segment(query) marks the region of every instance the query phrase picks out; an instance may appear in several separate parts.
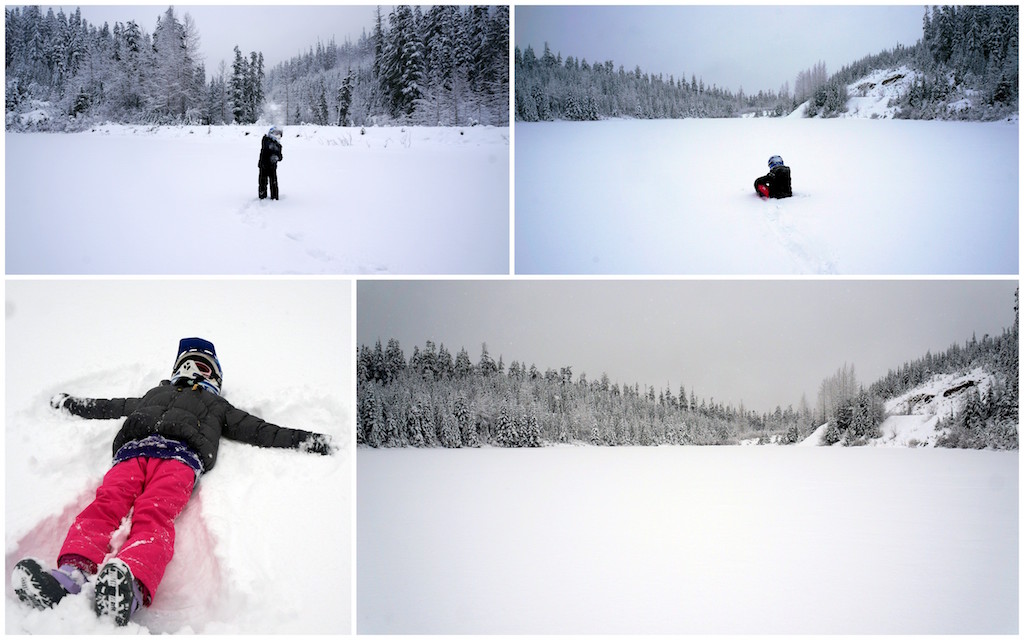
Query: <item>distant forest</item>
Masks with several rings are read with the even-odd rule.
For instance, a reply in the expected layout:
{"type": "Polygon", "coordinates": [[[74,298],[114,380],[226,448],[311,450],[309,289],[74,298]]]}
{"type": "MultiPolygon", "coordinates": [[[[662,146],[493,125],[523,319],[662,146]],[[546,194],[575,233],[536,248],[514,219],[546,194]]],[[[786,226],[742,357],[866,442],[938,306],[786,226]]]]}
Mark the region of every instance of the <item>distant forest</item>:
{"type": "Polygon", "coordinates": [[[922,38],[912,47],[901,46],[862,58],[829,77],[822,61],[798,73],[791,92],[787,82],[776,91],[733,92],[705,82],[703,78],[646,73],[638,67],[629,71],[611,61],[589,61],[552,53],[546,44],[540,56],[529,46],[523,51],[515,48],[515,119],[522,121],[565,120],[593,120],[612,117],[647,118],[726,117],[743,115],[782,116],[808,101],[807,116],[833,116],[846,110],[847,86],[872,71],[906,64],[922,74],[912,89],[895,101],[900,117],[920,119],[937,118],[983,120],[997,119],[1018,112],[1018,9],[1017,5],[924,7],[922,38]]]}
{"type": "Polygon", "coordinates": [[[815,409],[802,399],[799,406],[759,413],[694,396],[692,388],[660,389],[613,383],[606,374],[591,380],[584,373],[575,377],[571,366],[541,371],[531,363],[495,361],[484,344],[475,364],[463,347],[454,356],[445,346],[427,342],[422,348],[415,346],[408,360],[398,340],[360,346],[357,356],[357,442],[372,447],[466,447],[479,446],[534,447],[549,443],[573,443],[611,446],[676,444],[687,445],[719,445],[754,439],[760,442],[798,443],[819,425],[829,423],[826,442],[858,445],[880,436],[879,426],[886,417],[882,404],[939,373],[959,373],[979,366],[995,374],[996,386],[983,396],[974,388],[960,413],[942,418],[940,427],[948,431],[938,444],[946,447],[1018,449],[1018,322],[997,337],[985,336],[903,365],[867,388],[857,381],[853,367],[845,365],[821,383],[815,409]]]}
{"type": "Polygon", "coordinates": [[[417,124],[436,125],[508,124],[509,84],[508,52],[509,8],[473,6],[395,7],[386,18],[379,10],[371,33],[364,32],[357,43],[311,43],[308,53],[266,70],[261,51],[243,52],[236,46],[230,62],[208,71],[198,52],[199,27],[186,12],[182,17],[171,6],[159,17],[151,35],[135,21],[95,26],[83,19],[78,8],[72,14],[31,6],[5,8],[6,64],[6,127],[77,130],[97,121],[142,124],[248,124],[260,120],[281,125],[305,123],[325,125],[417,124]]]}

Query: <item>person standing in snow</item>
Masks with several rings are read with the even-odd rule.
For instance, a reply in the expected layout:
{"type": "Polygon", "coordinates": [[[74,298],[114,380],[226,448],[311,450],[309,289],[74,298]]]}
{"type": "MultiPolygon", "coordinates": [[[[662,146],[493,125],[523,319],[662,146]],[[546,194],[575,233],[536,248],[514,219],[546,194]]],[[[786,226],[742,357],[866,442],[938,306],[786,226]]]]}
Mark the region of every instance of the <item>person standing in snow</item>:
{"type": "Polygon", "coordinates": [[[774,154],[768,161],[769,171],[767,175],[757,178],[754,183],[755,190],[762,198],[784,198],[792,196],[790,168],[784,165],[782,157],[774,154]]]}
{"type": "Polygon", "coordinates": [[[271,126],[267,134],[263,136],[258,164],[259,170],[259,200],[267,198],[268,182],[271,200],[279,200],[279,192],[277,174],[277,165],[283,158],[281,139],[284,131],[275,126],[271,126]]]}
{"type": "Polygon", "coordinates": [[[91,576],[96,576],[94,609],[98,616],[111,616],[119,626],[124,626],[141,605],[150,605],[174,552],[174,522],[189,500],[200,476],[215,467],[221,436],[261,447],[289,448],[328,456],[337,449],[329,435],[276,426],[233,406],[221,396],[222,372],[213,343],[200,338],[181,339],[171,377],[139,398],[88,399],[59,394],[50,400],[52,407],[84,418],[103,419],[126,417],[113,442],[113,464],[97,490],[94,501],[77,516],[58,555],[57,568],[47,569],[38,559],[26,558],[16,564],[10,580],[18,597],[38,609],[51,608],[69,594],[78,594],[91,576]],[[131,532],[115,556],[103,563],[111,549],[111,537],[131,512],[131,532]]]}

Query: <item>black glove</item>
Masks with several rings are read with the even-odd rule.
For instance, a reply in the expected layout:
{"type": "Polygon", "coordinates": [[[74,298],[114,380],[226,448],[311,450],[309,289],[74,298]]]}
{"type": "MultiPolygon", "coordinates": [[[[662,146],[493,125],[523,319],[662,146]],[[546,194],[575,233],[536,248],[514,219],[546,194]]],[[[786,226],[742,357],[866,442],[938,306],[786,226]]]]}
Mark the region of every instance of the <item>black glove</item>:
{"type": "Polygon", "coordinates": [[[59,410],[63,409],[64,402],[71,396],[65,393],[59,393],[50,398],[50,406],[54,409],[59,410]]]}
{"type": "Polygon", "coordinates": [[[322,455],[331,455],[339,448],[334,444],[333,439],[330,435],[322,434],[313,434],[299,445],[300,451],[322,455]]]}

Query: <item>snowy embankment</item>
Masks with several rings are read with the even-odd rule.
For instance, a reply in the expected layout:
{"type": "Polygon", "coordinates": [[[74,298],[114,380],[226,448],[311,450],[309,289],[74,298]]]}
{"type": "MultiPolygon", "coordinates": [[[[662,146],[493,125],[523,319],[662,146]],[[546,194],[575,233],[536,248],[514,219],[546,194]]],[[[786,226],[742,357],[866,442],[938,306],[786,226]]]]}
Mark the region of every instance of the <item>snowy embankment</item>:
{"type": "Polygon", "coordinates": [[[1018,270],[1018,124],[854,119],[740,118],[725,120],[612,120],[596,122],[516,123],[516,271],[520,273],[639,274],[1016,274],[1018,270]],[[764,202],[753,194],[753,180],[767,172],[767,158],[779,153],[792,169],[794,198],[764,202]]]}
{"type": "MultiPolygon", "coordinates": [[[[141,610],[126,633],[348,633],[351,627],[351,475],[350,322],[350,285],[343,282],[160,282],[10,281],[6,288],[6,438],[5,576],[22,556],[33,555],[52,565],[74,516],[87,504],[111,463],[111,444],[122,420],[85,420],[53,411],[47,401],[56,392],[100,398],[139,396],[168,376],[179,338],[198,334],[214,341],[224,369],[224,396],[234,405],[276,424],[331,434],[342,448],[332,457],[255,447],[223,440],[216,467],[203,477],[177,524],[176,552],[150,609],[141,610]]],[[[6,580],[6,633],[114,633],[112,623],[98,620],[91,608],[88,584],[82,596],[67,598],[51,611],[36,611],[19,602],[6,580]]],[[[123,527],[114,540],[123,541],[128,533],[123,527]]]]}
{"type": "Polygon", "coordinates": [[[448,274],[509,273],[509,128],[349,128],[306,126],[286,127],[279,174],[280,201],[257,199],[257,161],[265,126],[155,127],[105,125],[77,134],[8,133],[6,137],[6,267],[9,274],[448,274]]]}
{"type": "MultiPolygon", "coordinates": [[[[991,389],[993,382],[992,375],[979,367],[963,374],[937,374],[925,383],[885,402],[886,418],[880,426],[881,436],[870,441],[866,446],[881,447],[933,447],[943,432],[935,430],[940,419],[948,419],[962,408],[970,391],[975,391],[983,397],[991,389]]],[[[820,426],[797,446],[819,446],[828,427],[827,423],[820,426]]]]}
{"type": "Polygon", "coordinates": [[[555,447],[538,449],[357,450],[358,594],[357,633],[419,634],[719,634],[901,634],[1018,633],[1018,457],[1016,452],[768,447],[555,447]]]}

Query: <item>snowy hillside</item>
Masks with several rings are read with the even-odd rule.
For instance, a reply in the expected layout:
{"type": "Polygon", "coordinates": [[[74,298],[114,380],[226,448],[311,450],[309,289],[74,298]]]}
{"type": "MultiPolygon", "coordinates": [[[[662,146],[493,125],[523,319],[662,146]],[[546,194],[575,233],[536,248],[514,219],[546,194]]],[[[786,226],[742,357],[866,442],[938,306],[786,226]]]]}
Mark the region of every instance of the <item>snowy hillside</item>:
{"type": "Polygon", "coordinates": [[[1018,127],[1016,122],[983,123],[854,119],[738,118],[718,120],[611,120],[596,122],[516,123],[515,182],[516,272],[527,274],[834,274],[849,275],[1016,274],[1018,270],[1018,127]],[[778,153],[792,169],[794,198],[765,202],[754,195],[753,181],[767,172],[767,159],[778,153]],[[955,186],[941,177],[949,175],[951,159],[970,158],[956,164],[955,186]]]}
{"type": "MultiPolygon", "coordinates": [[[[879,69],[847,85],[847,94],[846,111],[834,115],[839,118],[894,118],[899,110],[895,102],[909,93],[914,84],[921,81],[922,73],[905,66],[891,69],[879,69]]],[[[969,88],[955,86],[955,80],[951,76],[948,81],[955,89],[954,96],[958,98],[945,104],[944,115],[955,116],[957,112],[966,110],[974,107],[977,91],[969,88]]],[[[793,118],[802,118],[809,103],[805,102],[792,111],[788,117],[793,118]]],[[[1019,118],[1014,115],[1009,119],[1016,122],[1019,118]]]]}
{"type": "MultiPolygon", "coordinates": [[[[216,467],[203,477],[177,525],[176,551],[151,608],[141,611],[126,633],[348,633],[351,625],[351,464],[350,287],[346,282],[230,281],[9,281],[6,286],[5,525],[5,569],[8,577],[14,563],[29,554],[52,564],[74,517],[89,500],[110,465],[112,441],[121,420],[85,420],[51,410],[47,400],[58,391],[92,398],[138,396],[168,376],[179,337],[199,334],[214,341],[224,369],[224,395],[232,404],[280,425],[331,434],[342,447],[335,456],[325,457],[223,441],[216,467]]],[[[7,634],[113,633],[110,623],[96,620],[88,596],[67,598],[53,610],[38,612],[19,602],[6,580],[5,626],[7,634]]],[[[114,539],[122,542],[128,533],[122,529],[114,539]]]]}
{"type": "MultiPolygon", "coordinates": [[[[841,118],[893,118],[897,111],[896,107],[890,105],[890,100],[904,95],[919,77],[917,72],[904,66],[896,69],[883,69],[877,70],[847,86],[848,99],[846,104],[847,110],[834,116],[841,118]]],[[[809,102],[804,102],[789,114],[788,118],[803,118],[809,102]]]]}
{"type": "Polygon", "coordinates": [[[1018,452],[991,451],[766,447],[558,447],[534,449],[358,449],[358,634],[1016,634],[1018,630],[1018,452]]]}
{"type": "Polygon", "coordinates": [[[257,200],[257,163],[264,126],[158,127],[103,125],[81,133],[6,133],[6,271],[13,274],[503,274],[509,271],[509,129],[486,127],[449,128],[353,128],[298,126],[285,128],[284,157],[278,171],[281,200],[257,200]]]}
{"type": "Polygon", "coordinates": [[[890,100],[906,94],[911,86],[918,78],[918,74],[905,66],[894,70],[878,70],[847,87],[849,97],[847,104],[847,112],[842,116],[849,117],[890,118],[896,114],[896,108],[889,105],[890,100]]]}
{"type": "MultiPolygon", "coordinates": [[[[880,426],[882,436],[869,442],[867,446],[884,447],[932,447],[942,433],[935,429],[940,418],[949,418],[963,407],[968,392],[973,389],[982,395],[987,394],[993,383],[993,376],[980,367],[964,374],[939,374],[932,377],[928,382],[886,402],[885,409],[888,416],[880,426]]],[[[800,444],[804,446],[819,446],[828,424],[824,424],[817,429],[800,444]]]]}

